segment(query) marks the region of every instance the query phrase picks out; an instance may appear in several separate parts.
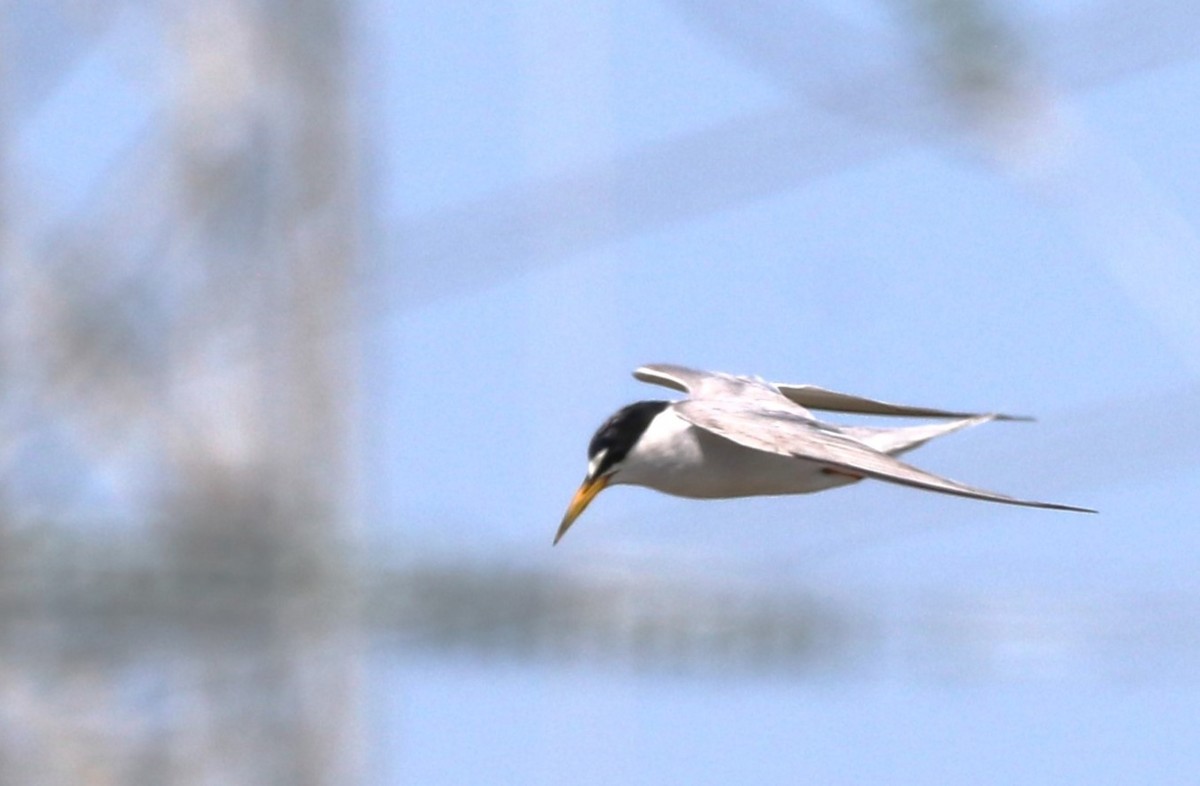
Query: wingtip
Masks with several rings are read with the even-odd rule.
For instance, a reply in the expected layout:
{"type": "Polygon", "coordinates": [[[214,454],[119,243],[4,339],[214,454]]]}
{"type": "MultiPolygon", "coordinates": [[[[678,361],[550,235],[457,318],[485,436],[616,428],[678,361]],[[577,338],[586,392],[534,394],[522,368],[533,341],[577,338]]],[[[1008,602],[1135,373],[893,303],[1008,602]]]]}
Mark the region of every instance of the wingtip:
{"type": "Polygon", "coordinates": [[[1014,415],[1002,413],[992,413],[992,419],[998,421],[1021,422],[1036,422],[1036,417],[1028,415],[1014,415]]]}
{"type": "Polygon", "coordinates": [[[1100,510],[1085,507],[1059,503],[1039,503],[1039,506],[1050,509],[1071,512],[1075,512],[1093,514],[1098,514],[1100,510]]]}
{"type": "Polygon", "coordinates": [[[636,368],[632,374],[634,378],[642,382],[664,386],[684,393],[688,392],[688,386],[681,380],[672,375],[672,369],[683,368],[669,364],[645,364],[636,368]]]}

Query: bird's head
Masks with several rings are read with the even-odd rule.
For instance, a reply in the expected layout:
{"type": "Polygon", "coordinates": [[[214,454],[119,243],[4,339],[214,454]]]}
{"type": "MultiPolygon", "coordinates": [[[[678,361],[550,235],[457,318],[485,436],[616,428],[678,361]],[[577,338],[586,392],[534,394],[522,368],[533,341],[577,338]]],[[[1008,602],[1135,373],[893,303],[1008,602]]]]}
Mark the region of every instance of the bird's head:
{"type": "Polygon", "coordinates": [[[571,500],[554,540],[555,545],[598,493],[612,483],[620,482],[619,476],[623,463],[656,416],[665,410],[670,403],[666,401],[641,401],[626,406],[614,414],[597,430],[588,447],[588,470],[583,482],[571,500]]]}

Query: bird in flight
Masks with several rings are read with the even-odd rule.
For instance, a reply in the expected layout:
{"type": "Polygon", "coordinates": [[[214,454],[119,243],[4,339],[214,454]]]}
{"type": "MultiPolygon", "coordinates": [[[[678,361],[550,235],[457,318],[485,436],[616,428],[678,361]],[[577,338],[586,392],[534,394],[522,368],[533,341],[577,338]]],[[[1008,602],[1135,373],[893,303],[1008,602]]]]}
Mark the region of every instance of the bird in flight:
{"type": "Polygon", "coordinates": [[[809,493],[872,478],[926,490],[1012,505],[1095,513],[1091,508],[1022,499],[970,486],[917,468],[896,458],[936,437],[992,420],[1030,420],[1007,415],[959,412],[894,404],[806,385],[775,384],[753,377],[695,370],[667,363],[640,367],[633,373],[637,379],[687,393],[685,400],[638,401],[619,410],[600,427],[589,444],[587,475],[572,499],[554,539],[555,545],[598,493],[612,484],[638,485],[685,498],[718,498],[809,493]],[[890,416],[942,418],[950,422],[894,428],[832,425],[814,418],[811,410],[890,416]]]}

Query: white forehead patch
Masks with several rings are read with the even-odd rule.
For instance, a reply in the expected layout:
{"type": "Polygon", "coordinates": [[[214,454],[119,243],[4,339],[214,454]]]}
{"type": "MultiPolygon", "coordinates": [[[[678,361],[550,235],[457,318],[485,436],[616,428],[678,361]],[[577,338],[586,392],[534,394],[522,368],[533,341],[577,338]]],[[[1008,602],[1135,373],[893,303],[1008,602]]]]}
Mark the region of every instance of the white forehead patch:
{"type": "Polygon", "coordinates": [[[587,474],[589,478],[596,476],[596,472],[603,461],[608,451],[608,448],[603,448],[596,453],[589,461],[587,474]]]}

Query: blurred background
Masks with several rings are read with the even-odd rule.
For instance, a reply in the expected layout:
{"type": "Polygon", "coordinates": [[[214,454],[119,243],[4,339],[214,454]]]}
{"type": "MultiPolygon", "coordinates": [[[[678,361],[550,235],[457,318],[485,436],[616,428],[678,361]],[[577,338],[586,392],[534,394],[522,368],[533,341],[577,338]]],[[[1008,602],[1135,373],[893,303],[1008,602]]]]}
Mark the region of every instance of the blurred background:
{"type": "Polygon", "coordinates": [[[0,18],[0,784],[896,783],[1192,783],[1200,767],[1200,483],[1200,156],[1200,14],[1182,0],[751,0],[444,2],[9,0],[0,18]],[[917,464],[991,489],[1101,508],[1097,517],[994,506],[870,483],[815,496],[697,503],[627,488],[604,493],[556,549],[549,542],[582,472],[592,430],[624,402],[662,396],[628,377],[643,362],[675,362],[933,406],[1036,414],[1036,424],[990,424],[923,448],[917,464]]]}

